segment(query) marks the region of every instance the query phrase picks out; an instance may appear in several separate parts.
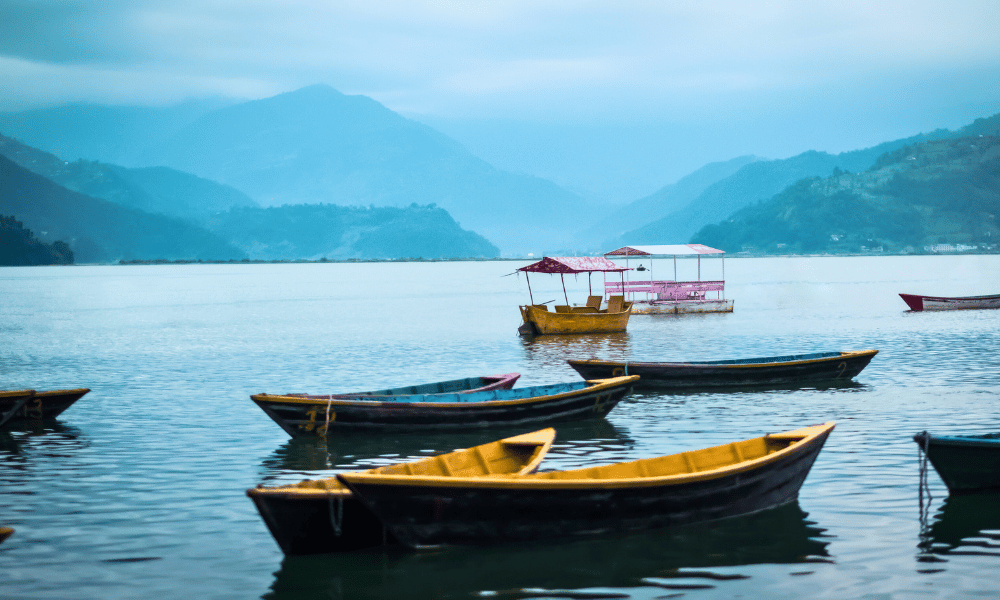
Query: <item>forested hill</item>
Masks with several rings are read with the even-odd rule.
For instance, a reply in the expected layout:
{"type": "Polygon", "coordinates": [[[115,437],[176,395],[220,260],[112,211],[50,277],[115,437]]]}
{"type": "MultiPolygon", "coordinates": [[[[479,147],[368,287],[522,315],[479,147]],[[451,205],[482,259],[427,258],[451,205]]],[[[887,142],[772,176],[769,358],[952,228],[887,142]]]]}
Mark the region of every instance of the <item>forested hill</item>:
{"type": "Polygon", "coordinates": [[[870,169],[860,173],[837,171],[830,177],[803,179],[772,198],[740,210],[724,222],[704,227],[690,241],[734,252],[745,251],[770,254],[886,252],[931,252],[940,244],[961,249],[996,250],[1000,234],[1000,137],[994,133],[925,142],[904,147],[882,155],[870,169]]]}

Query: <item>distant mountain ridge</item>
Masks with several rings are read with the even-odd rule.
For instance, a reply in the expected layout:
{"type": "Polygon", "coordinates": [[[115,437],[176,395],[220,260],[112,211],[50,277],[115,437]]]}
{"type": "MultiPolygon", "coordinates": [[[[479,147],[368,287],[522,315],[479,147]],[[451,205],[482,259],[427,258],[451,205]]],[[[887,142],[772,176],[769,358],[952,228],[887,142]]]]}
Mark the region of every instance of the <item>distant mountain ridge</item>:
{"type": "Polygon", "coordinates": [[[327,86],[317,85],[269,98],[235,105],[210,112],[176,133],[169,141],[150,150],[144,161],[191,172],[235,187],[266,205],[332,203],[343,206],[401,206],[436,204],[449,212],[463,227],[481,233],[507,253],[538,251],[572,239],[568,232],[585,227],[591,214],[584,199],[541,179],[499,171],[471,154],[456,142],[429,127],[403,117],[365,96],[347,96],[327,86]]]}
{"type": "Polygon", "coordinates": [[[73,191],[151,213],[202,222],[215,213],[234,207],[258,206],[256,202],[233,188],[186,173],[163,167],[132,169],[94,161],[78,160],[69,162],[0,134],[0,154],[23,167],[73,191]]]}
{"type": "MultiPolygon", "coordinates": [[[[691,241],[733,252],[745,251],[774,254],[802,253],[925,252],[940,245],[996,251],[1000,237],[1000,135],[977,134],[973,137],[948,137],[904,146],[881,156],[870,169],[860,173],[835,172],[832,176],[802,179],[772,198],[742,209],[721,223],[704,227],[691,241]]],[[[989,130],[984,128],[963,128],[963,131],[989,130]]],[[[978,126],[988,126],[990,121],[984,120],[978,126]]]]}
{"type": "Polygon", "coordinates": [[[803,178],[828,176],[836,169],[852,172],[866,170],[883,154],[911,144],[971,135],[976,128],[989,129],[993,118],[978,120],[973,124],[956,131],[942,129],[880,144],[872,147],[833,155],[824,152],[810,151],[786,159],[751,162],[732,175],[718,181],[707,188],[684,208],[629,232],[614,240],[615,244],[685,243],[704,226],[721,221],[739,210],[756,202],[768,199],[803,178]]]}

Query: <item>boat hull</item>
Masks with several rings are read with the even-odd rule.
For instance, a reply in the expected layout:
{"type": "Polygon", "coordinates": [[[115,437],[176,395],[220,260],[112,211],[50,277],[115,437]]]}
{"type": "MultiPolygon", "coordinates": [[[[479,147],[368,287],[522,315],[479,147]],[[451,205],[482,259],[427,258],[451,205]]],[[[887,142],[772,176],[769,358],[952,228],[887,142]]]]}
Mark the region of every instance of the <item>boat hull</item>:
{"type": "Polygon", "coordinates": [[[12,420],[21,413],[23,408],[33,397],[35,393],[34,390],[17,390],[15,391],[0,391],[0,426],[12,420]]]}
{"type": "Polygon", "coordinates": [[[11,536],[15,530],[9,527],[0,527],[0,543],[1,543],[11,536]]]}
{"type": "Polygon", "coordinates": [[[996,295],[961,297],[938,297],[907,294],[899,293],[900,296],[912,311],[962,310],[967,309],[1000,309],[1000,295],[996,295]]]}
{"type": "Polygon", "coordinates": [[[636,301],[633,305],[632,313],[647,315],[672,314],[728,313],[733,312],[734,300],[713,300],[652,301],[647,303],[636,301]]]}
{"type": "Polygon", "coordinates": [[[603,312],[551,312],[542,307],[530,305],[520,307],[523,323],[519,331],[523,335],[577,334],[598,333],[610,333],[626,331],[627,325],[632,312],[632,303],[627,303],[624,311],[611,313],[603,312]]]}
{"type": "Polygon", "coordinates": [[[586,379],[616,376],[627,374],[640,376],[635,389],[671,388],[675,389],[694,388],[770,386],[791,386],[822,381],[846,381],[854,378],[866,367],[878,351],[873,349],[864,351],[819,353],[802,355],[767,357],[737,361],[724,361],[696,363],[627,362],[571,359],[566,362],[586,379]]]}
{"type": "Polygon", "coordinates": [[[927,454],[927,458],[943,481],[951,494],[966,494],[1000,490],[1000,434],[993,434],[989,436],[932,436],[925,431],[914,436],[914,440],[927,454]]]}
{"type": "Polygon", "coordinates": [[[567,388],[567,384],[455,395],[399,397],[390,400],[338,399],[319,400],[262,394],[252,396],[252,400],[291,436],[325,435],[331,431],[343,432],[381,430],[440,430],[507,425],[525,425],[580,418],[603,417],[627,395],[638,378],[633,376],[612,378],[605,381],[588,382],[572,389],[567,388]],[[557,393],[542,393],[548,390],[559,390],[568,389],[557,393]]]}
{"type": "Polygon", "coordinates": [[[12,416],[11,421],[24,420],[38,420],[51,419],[57,417],[90,390],[85,388],[78,389],[43,391],[35,391],[34,395],[12,416]]]}
{"type": "MultiPolygon", "coordinates": [[[[259,486],[247,491],[272,535],[286,555],[294,555],[343,552],[394,543],[395,539],[389,534],[379,519],[344,486],[334,478],[276,487],[259,486]]],[[[480,476],[516,476],[535,472],[555,439],[555,429],[549,428],[437,456],[368,470],[367,473],[403,472],[408,473],[465,474],[474,473],[480,476]]]]}
{"type": "Polygon", "coordinates": [[[620,532],[638,531],[719,519],[758,512],[794,501],[828,435],[829,429],[794,452],[753,469],[669,483],[658,481],[616,485],[603,480],[567,485],[545,485],[523,478],[506,481],[465,481],[451,485],[427,485],[422,482],[390,482],[347,476],[338,476],[379,518],[400,543],[412,548],[448,544],[466,544],[505,541],[525,541],[620,532]]]}

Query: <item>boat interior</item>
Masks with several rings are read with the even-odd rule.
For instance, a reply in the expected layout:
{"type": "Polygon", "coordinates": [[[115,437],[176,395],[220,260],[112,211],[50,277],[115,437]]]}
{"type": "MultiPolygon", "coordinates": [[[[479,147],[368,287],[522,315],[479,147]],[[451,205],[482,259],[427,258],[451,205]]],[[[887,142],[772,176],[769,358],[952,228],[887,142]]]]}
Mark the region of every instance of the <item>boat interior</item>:
{"type": "MultiPolygon", "coordinates": [[[[352,396],[382,396],[436,394],[449,393],[457,393],[487,386],[498,382],[502,378],[494,377],[472,377],[453,380],[378,390],[358,392],[348,392],[331,394],[335,397],[352,396]]],[[[327,394],[315,394],[296,393],[287,395],[292,397],[325,400],[331,396],[327,394]]]]}
{"type": "Polygon", "coordinates": [[[789,448],[832,427],[832,422],[792,431],[768,435],[718,446],[647,459],[570,470],[541,472],[526,477],[532,479],[567,480],[636,480],[696,474],[721,470],[767,456],[789,448]]]}
{"type": "MultiPolygon", "coordinates": [[[[600,308],[603,298],[602,296],[588,296],[587,303],[583,306],[555,305],[553,308],[556,313],[590,314],[597,313],[605,313],[612,314],[624,312],[633,304],[625,301],[623,295],[617,295],[608,297],[607,307],[603,309],[600,308]]],[[[543,304],[535,304],[534,307],[544,311],[548,311],[547,305],[543,304]]]]}

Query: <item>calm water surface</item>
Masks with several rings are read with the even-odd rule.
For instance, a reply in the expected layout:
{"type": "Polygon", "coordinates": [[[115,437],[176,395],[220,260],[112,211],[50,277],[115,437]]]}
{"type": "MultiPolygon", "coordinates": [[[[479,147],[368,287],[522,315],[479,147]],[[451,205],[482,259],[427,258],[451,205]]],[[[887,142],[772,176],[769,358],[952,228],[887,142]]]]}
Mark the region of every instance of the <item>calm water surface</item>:
{"type": "MultiPolygon", "coordinates": [[[[0,389],[90,387],[92,391],[55,421],[0,430],[0,525],[14,526],[16,534],[0,546],[0,597],[5,598],[567,598],[979,598],[1000,596],[1000,498],[951,498],[933,473],[926,521],[921,523],[915,432],[966,433],[1000,432],[1000,311],[907,313],[898,292],[955,295],[1000,292],[1000,256],[920,257],[727,259],[725,269],[734,314],[632,317],[627,334],[520,339],[517,304],[528,301],[524,277],[507,276],[520,262],[453,263],[129,266],[0,269],[0,389]],[[368,467],[489,441],[515,432],[503,430],[291,440],[248,399],[251,393],[351,391],[510,371],[522,372],[521,386],[579,379],[564,359],[587,356],[635,360],[705,360],[862,348],[881,350],[855,384],[817,389],[743,391],[734,393],[634,394],[604,419],[563,424],[544,468],[563,468],[661,455],[836,419],[838,424],[803,487],[798,503],[754,516],[682,528],[595,539],[413,553],[395,550],[285,559],[245,494],[246,488],[332,475],[338,469],[368,467]]],[[[558,278],[537,275],[531,282],[536,302],[562,297],[558,278]]],[[[567,278],[571,302],[584,300],[588,280],[567,278]]]]}

